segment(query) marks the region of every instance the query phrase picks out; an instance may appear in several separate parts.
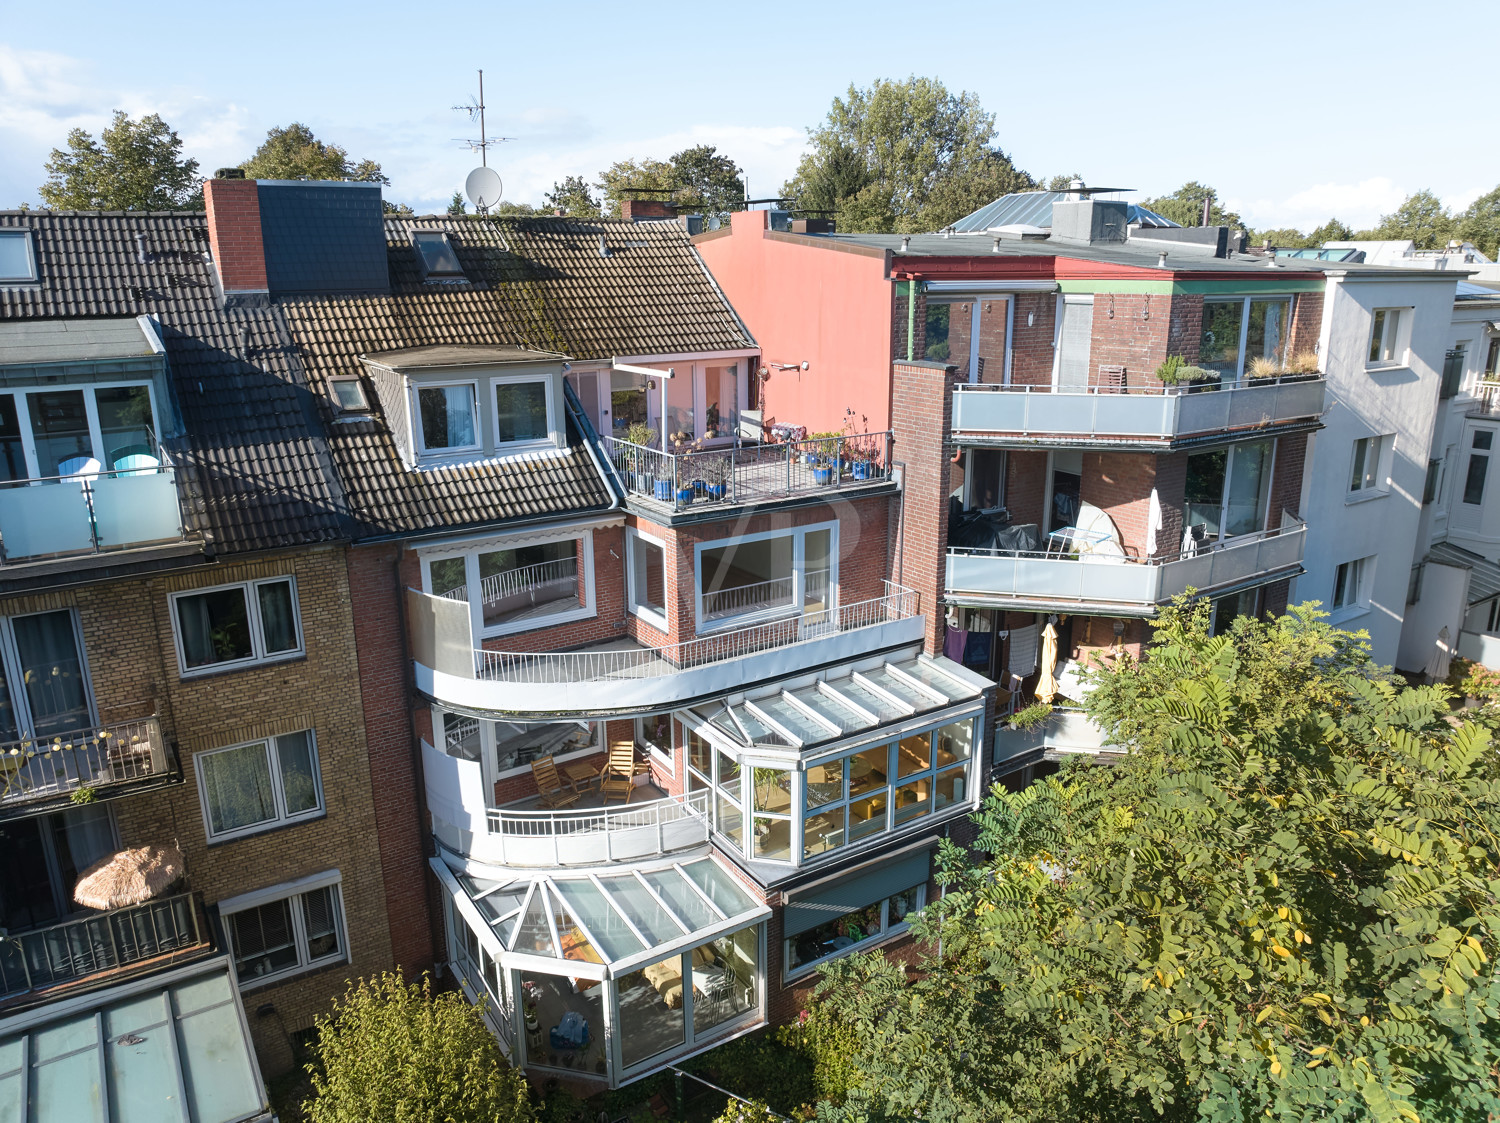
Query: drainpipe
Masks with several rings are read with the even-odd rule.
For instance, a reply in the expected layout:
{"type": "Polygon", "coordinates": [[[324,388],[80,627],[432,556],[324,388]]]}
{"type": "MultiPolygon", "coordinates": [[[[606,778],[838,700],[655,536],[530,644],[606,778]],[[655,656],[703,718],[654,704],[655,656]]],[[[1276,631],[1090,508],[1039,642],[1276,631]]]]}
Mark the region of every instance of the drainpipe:
{"type": "Polygon", "coordinates": [[[908,347],[907,362],[914,361],[914,320],[916,279],[908,279],[908,347]]]}

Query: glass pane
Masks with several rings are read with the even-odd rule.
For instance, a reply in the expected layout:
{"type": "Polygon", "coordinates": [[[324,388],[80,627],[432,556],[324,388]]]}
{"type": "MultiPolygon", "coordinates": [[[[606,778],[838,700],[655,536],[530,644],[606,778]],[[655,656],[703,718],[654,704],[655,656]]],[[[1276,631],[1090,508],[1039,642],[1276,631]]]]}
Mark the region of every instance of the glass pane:
{"type": "Polygon", "coordinates": [[[147,466],[143,461],[131,458],[144,457],[158,459],[149,389],[145,386],[95,389],[96,409],[103,446],[103,463],[110,468],[139,468],[147,466]]]}
{"type": "Polygon", "coordinates": [[[1231,381],[1238,376],[1240,339],[1243,316],[1243,301],[1236,300],[1231,302],[1205,302],[1203,309],[1203,322],[1199,366],[1218,372],[1231,381]]]}
{"type": "Polygon", "coordinates": [[[926,307],[924,350],[921,357],[928,361],[947,363],[951,361],[949,338],[952,305],[943,303],[929,303],[926,307]]]}
{"type": "Polygon", "coordinates": [[[462,270],[455,253],[445,237],[439,233],[414,234],[413,240],[421,258],[426,275],[446,275],[461,274],[462,270]]]}
{"type": "Polygon", "coordinates": [[[728,918],[755,908],[755,903],[735,881],[712,861],[705,859],[683,865],[683,871],[713,902],[728,918]]]}
{"type": "Polygon", "coordinates": [[[296,650],[298,646],[293,600],[293,584],[289,581],[276,581],[260,584],[257,588],[265,653],[272,654],[296,650]]]}
{"type": "Polygon", "coordinates": [[[631,552],[632,603],[635,607],[646,609],[665,616],[665,569],[664,552],[662,547],[632,534],[630,538],[631,552]]]}
{"type": "Polygon", "coordinates": [[[460,557],[435,560],[430,563],[430,578],[432,595],[448,599],[468,601],[468,594],[465,558],[460,557]]]}
{"type": "Polygon", "coordinates": [[[804,820],[804,857],[809,857],[838,848],[844,844],[845,809],[842,805],[826,812],[807,815],[804,820]]]}
{"type": "Polygon", "coordinates": [[[85,462],[94,456],[88,423],[84,395],[81,389],[27,394],[40,478],[74,474],[85,468],[85,462]]]}
{"type": "Polygon", "coordinates": [[[433,450],[471,448],[477,445],[477,430],[475,419],[474,387],[465,386],[424,387],[417,390],[424,449],[433,450]]]}
{"type": "Polygon", "coordinates": [[[1236,446],[1231,462],[1230,480],[1225,517],[1225,535],[1229,536],[1261,531],[1265,528],[1269,490],[1269,473],[1273,445],[1269,442],[1236,446]]]}
{"type": "Polygon", "coordinates": [[[683,954],[679,953],[621,977],[618,983],[619,1029],[622,1063],[628,1068],[685,1042],[683,954]]]}
{"type": "Polygon", "coordinates": [[[870,836],[886,829],[887,792],[882,792],[850,804],[849,835],[851,841],[870,836]]]}
{"type": "Polygon", "coordinates": [[[642,873],[643,877],[663,899],[676,915],[693,929],[703,928],[718,923],[719,919],[699,894],[673,869],[642,873]]]}
{"type": "Polygon", "coordinates": [[[634,876],[626,875],[599,878],[610,895],[639,931],[655,945],[677,939],[685,934],[683,929],[634,876]]]}
{"type": "Polygon", "coordinates": [[[463,715],[445,712],[442,715],[442,725],[443,747],[447,754],[464,760],[477,761],[481,760],[480,725],[479,720],[463,715]]]}
{"type": "Polygon", "coordinates": [[[805,614],[820,614],[832,608],[833,593],[831,572],[832,530],[825,529],[807,533],[804,537],[804,556],[805,560],[803,605],[805,614]]]}
{"type": "Polygon", "coordinates": [[[638,719],[638,736],[641,741],[669,759],[673,754],[672,742],[672,720],[670,714],[658,714],[638,719]]]}
{"type": "Polygon", "coordinates": [[[536,884],[521,920],[512,949],[521,953],[548,957],[561,958],[555,946],[548,921],[545,888],[540,884],[536,884]]]}
{"type": "Polygon", "coordinates": [[[931,769],[932,765],[932,732],[928,730],[908,735],[900,740],[897,753],[898,765],[898,779],[931,769]]]}
{"type": "Polygon", "coordinates": [[[368,410],[369,406],[362,384],[356,379],[345,378],[332,381],[331,385],[336,402],[340,410],[348,412],[356,412],[368,410]]]}
{"type": "Polygon", "coordinates": [[[915,886],[889,898],[888,903],[887,929],[908,921],[909,915],[919,908],[923,886],[915,886]]]}
{"type": "Polygon", "coordinates": [[[974,724],[972,719],[965,719],[946,726],[939,730],[937,736],[937,766],[941,767],[968,758],[971,752],[974,724]]]}
{"type": "Polygon", "coordinates": [[[204,787],[210,824],[215,834],[273,821],[277,818],[266,743],[259,742],[246,746],[200,755],[197,759],[204,775],[204,787]]]}
{"type": "Polygon", "coordinates": [[[732,436],[738,432],[738,365],[708,367],[706,374],[705,437],[732,436]]]}
{"type": "Polygon", "coordinates": [[[483,624],[488,626],[542,619],[580,606],[578,571],[578,540],[559,541],[483,553],[478,556],[483,624]]]}
{"type": "Polygon", "coordinates": [[[10,394],[0,394],[0,481],[22,480],[29,477],[14,396],[10,394]]]}
{"type": "Polygon", "coordinates": [[[674,377],[657,381],[659,387],[665,381],[667,406],[667,430],[669,443],[690,442],[696,438],[693,399],[694,381],[690,365],[679,366],[674,377]]]}
{"type": "Polygon", "coordinates": [[[1387,314],[1386,310],[1378,310],[1374,312],[1372,335],[1367,358],[1370,363],[1381,361],[1382,355],[1383,339],[1385,331],[1387,314]]]}
{"type": "Polygon", "coordinates": [[[716,752],[716,756],[718,768],[717,781],[721,788],[727,789],[727,793],[733,798],[739,799],[739,781],[741,766],[737,761],[722,752],[716,752]]]}
{"type": "Polygon", "coordinates": [[[843,779],[844,759],[840,759],[807,766],[805,775],[807,807],[811,808],[843,799],[843,779]]]}
{"type": "Polygon", "coordinates": [[[316,781],[316,762],[311,733],[305,731],[277,737],[276,743],[283,790],[287,813],[294,814],[314,809],[319,805],[316,781]]]}
{"type": "Polygon", "coordinates": [[[703,619],[707,621],[743,614],[772,611],[794,606],[793,555],[795,536],[787,535],[702,550],[699,569],[703,619]]]}
{"type": "Polygon", "coordinates": [[[1185,491],[1187,523],[1189,527],[1202,526],[1207,540],[1217,540],[1220,535],[1225,480],[1228,464],[1228,450],[1220,449],[1210,452],[1192,455],[1187,458],[1185,491]]]}
{"type": "Polygon", "coordinates": [[[529,767],[532,761],[546,757],[578,752],[595,744],[595,729],[592,724],[566,721],[553,723],[530,723],[496,722],[492,724],[496,750],[496,767],[499,772],[529,767]]]}
{"type": "Polygon", "coordinates": [[[855,910],[800,934],[788,941],[788,969],[794,969],[820,959],[846,951],[865,941],[880,935],[882,902],[878,901],[861,909],[855,910]]]}
{"type": "Polygon", "coordinates": [[[290,900],[280,900],[255,908],[232,914],[228,919],[238,978],[241,983],[249,983],[260,977],[297,966],[298,960],[290,914],[290,900]]]}
{"type": "Polygon", "coordinates": [[[936,782],[936,795],[935,806],[939,809],[962,802],[965,797],[965,768],[957,767],[938,774],[936,782]]]}
{"type": "Polygon", "coordinates": [[[583,929],[596,941],[600,951],[610,960],[617,960],[644,950],[644,945],[626,926],[622,917],[592,882],[576,879],[569,879],[555,882],[570,910],[581,920],[583,928],[572,926],[569,933],[559,922],[559,935],[563,942],[564,958],[579,958],[569,954],[570,938],[579,945],[588,941],[583,929]]]}
{"type": "Polygon", "coordinates": [[[1482,505],[1487,471],[1488,455],[1471,454],[1468,461],[1462,499],[1465,504],[1482,505]]]}
{"type": "Polygon", "coordinates": [[[525,1063],[530,1066],[544,1067],[572,1072],[585,1071],[604,1076],[608,1071],[608,1054],[602,1008],[604,986],[596,980],[525,972],[521,974],[521,997],[525,1029],[525,1063]]]}
{"type": "Polygon", "coordinates": [[[1247,353],[1251,357],[1262,357],[1270,359],[1280,365],[1284,358],[1289,318],[1290,302],[1284,299],[1276,300],[1254,300],[1250,302],[1249,321],[1246,334],[1247,353]]]}
{"type": "Polygon", "coordinates": [[[697,731],[690,729],[686,733],[687,741],[689,762],[691,766],[707,776],[712,776],[711,763],[711,757],[712,749],[708,741],[701,736],[697,731]]]}
{"type": "Polygon", "coordinates": [[[30,234],[20,231],[0,231],[0,280],[30,280],[33,274],[28,242],[30,234]]]}
{"type": "Polygon", "coordinates": [[[339,937],[338,900],[334,887],[325,887],[303,894],[301,898],[305,931],[307,936],[309,963],[341,955],[341,950],[339,937]]]}
{"type": "Polygon", "coordinates": [[[889,770],[889,745],[880,745],[852,755],[849,759],[849,791],[851,798],[884,786],[888,782],[889,770]]]}
{"type": "Polygon", "coordinates": [[[894,818],[896,823],[900,824],[924,816],[932,810],[931,778],[924,778],[896,788],[894,818]]]}
{"type": "Polygon", "coordinates": [[[756,1004],[756,981],[758,977],[759,925],[754,925],[696,948],[691,952],[693,999],[693,1033],[699,1037],[712,1028],[730,1021],[754,1008],[756,1004]]]}
{"type": "Polygon", "coordinates": [[[1362,438],[1354,441],[1353,461],[1351,471],[1350,490],[1360,490],[1365,486],[1366,462],[1370,442],[1369,438],[1362,438]]]}
{"type": "MultiPolygon", "coordinates": [[[[614,436],[623,439],[633,425],[648,425],[648,407],[644,376],[615,371],[610,374],[610,406],[614,436]]],[[[658,435],[654,435],[651,442],[659,448],[658,435]]]]}
{"type": "Polygon", "coordinates": [[[91,724],[89,691],[76,642],[72,613],[66,610],[13,618],[13,627],[32,724],[32,733],[40,741],[83,730],[91,724]]]}
{"type": "Polygon", "coordinates": [[[548,420],[546,383],[539,382],[500,383],[495,386],[497,438],[499,444],[516,442],[545,440],[551,438],[548,420]]]}
{"type": "Polygon", "coordinates": [[[719,831],[738,845],[743,842],[743,815],[740,808],[720,794],[717,799],[719,831]]]}
{"type": "Polygon", "coordinates": [[[791,812],[791,775],[788,771],[770,768],[755,767],[752,774],[753,792],[753,805],[755,810],[786,814],[791,812]]]}
{"type": "Polygon", "coordinates": [[[782,861],[791,861],[791,820],[783,818],[773,818],[756,815],[753,821],[753,856],[760,859],[782,861]]]}
{"type": "Polygon", "coordinates": [[[176,602],[183,648],[184,665],[189,669],[248,658],[253,655],[247,607],[243,588],[233,588],[179,597],[176,602]]]}

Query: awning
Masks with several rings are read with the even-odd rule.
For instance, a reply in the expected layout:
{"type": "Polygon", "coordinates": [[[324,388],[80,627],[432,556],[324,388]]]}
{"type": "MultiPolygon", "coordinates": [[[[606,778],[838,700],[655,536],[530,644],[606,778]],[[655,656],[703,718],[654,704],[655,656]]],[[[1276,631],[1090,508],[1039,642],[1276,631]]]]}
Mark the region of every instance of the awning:
{"type": "Polygon", "coordinates": [[[43,1006],[0,1021],[0,1119],[28,1123],[248,1123],[272,1119],[227,956],[43,1006]]]}
{"type": "Polygon", "coordinates": [[[784,936],[791,937],[928,881],[930,864],[930,849],[925,846],[916,851],[879,863],[872,869],[823,884],[792,896],[785,909],[783,923],[784,936]]]}
{"type": "Polygon", "coordinates": [[[1425,560],[1433,563],[1471,569],[1468,600],[1470,606],[1500,596],[1500,565],[1479,555],[1445,541],[1433,545],[1425,560]]]}

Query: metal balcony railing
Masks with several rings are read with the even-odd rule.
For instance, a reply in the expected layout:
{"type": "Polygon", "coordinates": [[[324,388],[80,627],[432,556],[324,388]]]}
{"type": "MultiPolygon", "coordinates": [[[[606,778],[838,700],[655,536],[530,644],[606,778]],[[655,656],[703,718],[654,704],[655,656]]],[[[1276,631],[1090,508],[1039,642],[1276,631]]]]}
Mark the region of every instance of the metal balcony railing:
{"type": "Polygon", "coordinates": [[[673,453],[612,437],[603,438],[607,455],[630,495],[667,506],[676,511],[703,505],[740,505],[889,481],[891,474],[891,431],[673,453]]]}
{"type": "Polygon", "coordinates": [[[165,745],[158,719],[153,716],[91,727],[73,733],[45,738],[26,737],[0,745],[0,817],[37,803],[54,800],[84,788],[104,792],[113,787],[169,775],[174,765],[165,745]]]}
{"type": "Polygon", "coordinates": [[[198,904],[193,893],[188,892],[109,912],[88,915],[48,927],[0,938],[0,1002],[32,991],[76,981],[97,973],[118,970],[165,954],[207,945],[208,941],[200,921],[198,904]]]}
{"type": "Polygon", "coordinates": [[[702,790],[682,795],[672,795],[642,804],[571,810],[524,810],[508,808],[488,809],[487,816],[489,841],[506,865],[533,866],[554,866],[660,855],[707,841],[709,829],[709,791],[702,790]]]}
{"type": "Polygon", "coordinates": [[[1468,417],[1491,417],[1500,415],[1500,381],[1482,380],[1475,385],[1475,401],[1467,408],[1468,417]]]}
{"type": "Polygon", "coordinates": [[[1027,437],[1066,437],[1165,442],[1182,437],[1270,426],[1322,414],[1327,381],[1320,377],[1302,375],[1224,384],[1212,383],[1123,391],[1105,386],[1059,392],[1047,386],[959,385],[953,392],[952,429],[956,435],[1006,434],[1027,437]]]}
{"type": "Polygon", "coordinates": [[[796,612],[787,618],[697,638],[672,645],[614,650],[539,653],[476,650],[476,674],[479,679],[524,683],[584,682],[625,678],[650,678],[672,675],[684,669],[738,658],[765,650],[915,616],[918,609],[918,594],[913,590],[887,581],[885,596],[825,610],[796,612]]]}

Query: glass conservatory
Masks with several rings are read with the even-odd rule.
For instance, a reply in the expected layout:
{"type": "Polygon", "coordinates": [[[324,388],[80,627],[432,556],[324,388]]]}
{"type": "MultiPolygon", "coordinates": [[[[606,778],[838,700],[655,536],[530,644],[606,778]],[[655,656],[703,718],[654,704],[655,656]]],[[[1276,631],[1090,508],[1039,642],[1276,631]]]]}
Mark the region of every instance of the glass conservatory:
{"type": "Polygon", "coordinates": [[[486,1017],[514,1064],[608,1081],[614,1087],[764,1022],[764,922],[770,911],[709,855],[628,869],[540,874],[499,881],[454,870],[438,858],[431,863],[446,891],[448,958],[472,1001],[488,996],[486,1017]]]}

